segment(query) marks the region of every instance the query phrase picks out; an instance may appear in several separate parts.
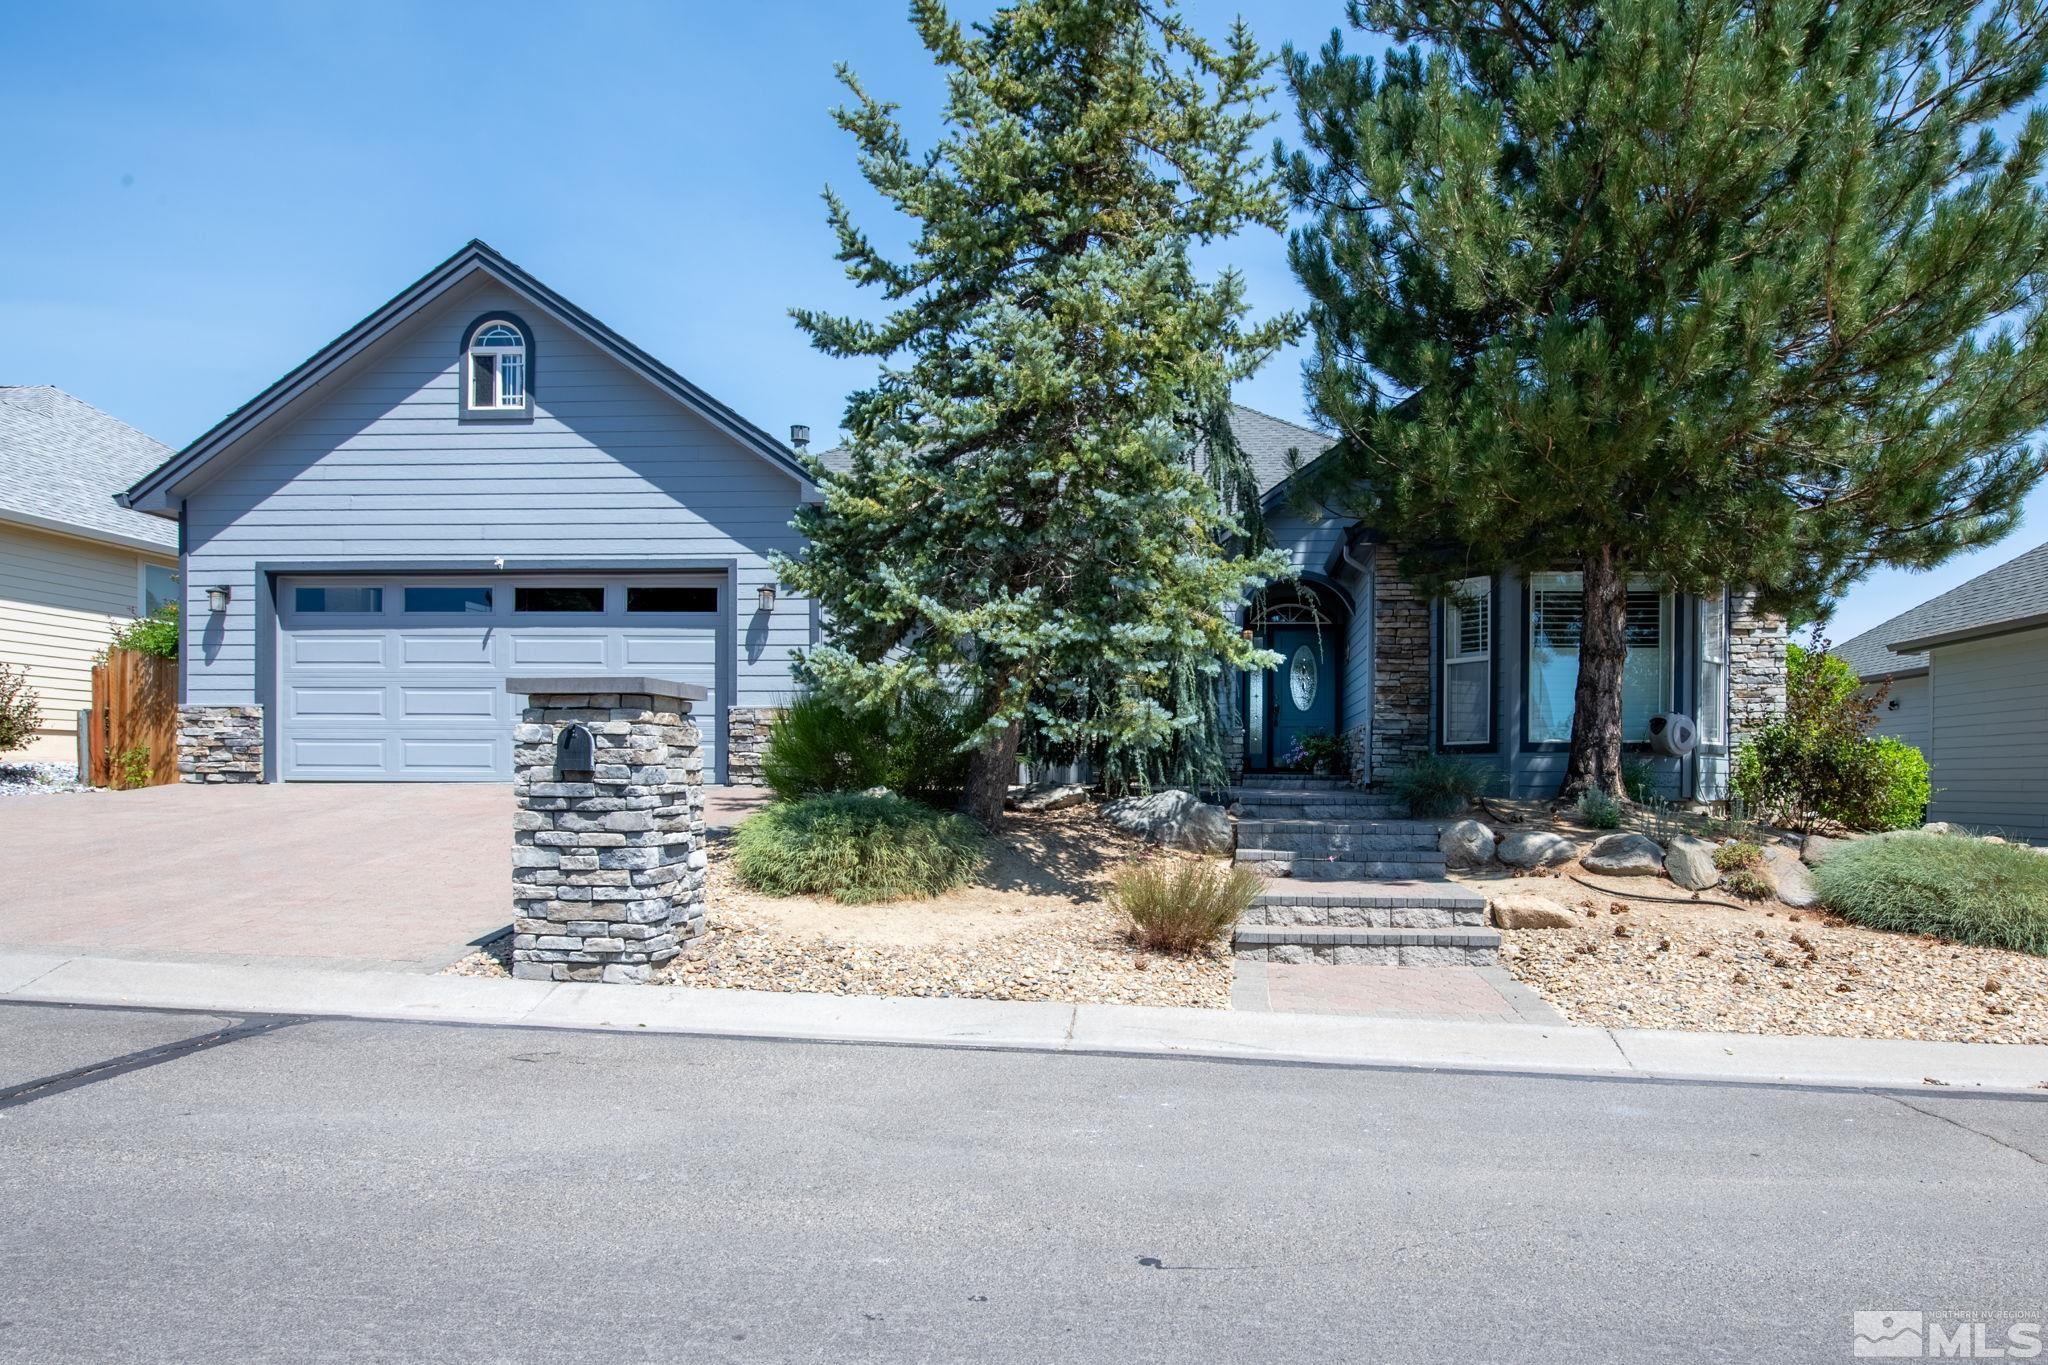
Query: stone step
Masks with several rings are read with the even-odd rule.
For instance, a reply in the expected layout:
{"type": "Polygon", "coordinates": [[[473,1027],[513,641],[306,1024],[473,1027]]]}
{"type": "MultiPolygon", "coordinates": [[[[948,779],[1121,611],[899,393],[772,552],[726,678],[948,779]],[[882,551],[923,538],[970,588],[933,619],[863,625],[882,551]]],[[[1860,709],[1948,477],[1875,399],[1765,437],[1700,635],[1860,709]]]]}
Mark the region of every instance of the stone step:
{"type": "Polygon", "coordinates": [[[1485,907],[1486,897],[1468,887],[1439,877],[1395,881],[1330,881],[1311,885],[1293,884],[1270,887],[1253,898],[1252,906],[1295,905],[1379,907],[1423,906],[1428,907],[1485,907]]]}
{"type": "Polygon", "coordinates": [[[1238,842],[1266,849],[1290,849],[1305,853],[1363,853],[1414,852],[1435,855],[1439,852],[1439,833],[1432,827],[1417,828],[1364,822],[1239,821],[1238,842]]]}
{"type": "Polygon", "coordinates": [[[1233,952],[1246,960],[1290,964],[1417,966],[1486,966],[1496,964],[1501,940],[1498,930],[1476,927],[1413,929],[1241,925],[1233,935],[1233,952]]]}
{"type": "Polygon", "coordinates": [[[1334,905],[1293,902],[1255,904],[1248,908],[1238,922],[1240,926],[1301,926],[1331,928],[1426,929],[1458,927],[1487,927],[1487,908],[1484,902],[1443,906],[1419,905],[1334,905]]]}
{"type": "Polygon", "coordinates": [[[1237,818],[1267,820],[1363,821],[1401,820],[1408,818],[1405,808],[1389,803],[1276,803],[1261,801],[1240,801],[1235,806],[1237,818]]]}
{"type": "Polygon", "coordinates": [[[1247,849],[1240,848],[1235,860],[1268,878],[1292,878],[1305,881],[1423,880],[1440,877],[1445,869],[1445,861],[1441,853],[1428,856],[1419,853],[1381,859],[1337,859],[1325,856],[1302,855],[1289,850],[1247,849]]]}
{"type": "Polygon", "coordinates": [[[1241,787],[1231,789],[1228,794],[1233,801],[1261,801],[1276,804],[1312,804],[1397,805],[1401,803],[1389,793],[1364,790],[1345,786],[1305,788],[1241,787]]]}
{"type": "Polygon", "coordinates": [[[1356,790],[1348,777],[1335,775],[1289,772],[1274,773],[1254,773],[1243,775],[1237,785],[1241,789],[1267,789],[1282,790],[1311,789],[1320,790],[1335,789],[1356,790]]]}

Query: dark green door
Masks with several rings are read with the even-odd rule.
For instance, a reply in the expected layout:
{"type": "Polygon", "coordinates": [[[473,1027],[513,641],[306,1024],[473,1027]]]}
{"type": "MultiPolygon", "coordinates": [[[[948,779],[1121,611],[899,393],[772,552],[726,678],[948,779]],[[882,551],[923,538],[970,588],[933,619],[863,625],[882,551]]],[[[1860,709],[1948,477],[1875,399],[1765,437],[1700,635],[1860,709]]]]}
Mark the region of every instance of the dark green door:
{"type": "Polygon", "coordinates": [[[1269,680],[1268,714],[1270,718],[1269,762],[1276,767],[1286,767],[1297,738],[1310,733],[1336,733],[1339,680],[1334,667],[1334,642],[1331,631],[1308,626],[1273,626],[1269,632],[1270,647],[1283,658],[1269,680]]]}

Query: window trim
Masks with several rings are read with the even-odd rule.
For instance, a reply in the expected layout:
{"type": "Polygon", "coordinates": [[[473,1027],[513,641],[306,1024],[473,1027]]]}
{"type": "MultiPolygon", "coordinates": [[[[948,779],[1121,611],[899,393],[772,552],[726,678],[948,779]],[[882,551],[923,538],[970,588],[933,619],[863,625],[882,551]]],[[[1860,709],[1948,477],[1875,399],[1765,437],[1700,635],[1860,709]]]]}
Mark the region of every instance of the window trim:
{"type": "Polygon", "coordinates": [[[471,320],[458,335],[457,389],[461,420],[530,422],[533,417],[533,400],[537,371],[536,345],[533,330],[517,315],[505,310],[492,310],[471,320]],[[473,371],[474,343],[478,333],[493,324],[501,324],[515,329],[522,339],[523,395],[517,406],[478,407],[473,402],[473,371]]]}
{"type": "Polygon", "coordinates": [[[162,569],[171,576],[173,586],[168,601],[178,606],[182,616],[183,608],[183,589],[181,564],[167,565],[150,559],[137,557],[137,582],[135,615],[139,618],[148,616],[151,612],[148,603],[149,591],[148,582],[150,569],[162,569]]]}
{"type": "MultiPolygon", "coordinates": [[[[1439,596],[1433,606],[1433,673],[1436,691],[1433,730],[1436,751],[1444,753],[1497,753],[1500,728],[1498,724],[1500,652],[1498,626],[1502,583],[1499,575],[1473,575],[1460,582],[1486,581],[1484,595],[1488,607],[1485,650],[1487,684],[1486,737],[1483,741],[1451,742],[1444,731],[1448,720],[1448,669],[1451,664],[1447,597],[1439,596]]],[[[1471,662],[1461,655],[1460,662],[1471,662]]]]}
{"type": "MultiPolygon", "coordinates": [[[[1519,739],[1522,752],[1545,753],[1569,753],[1571,746],[1569,739],[1558,741],[1532,739],[1531,689],[1535,678],[1532,667],[1533,644],[1533,578],[1540,573],[1582,575],[1582,569],[1558,566],[1521,574],[1521,637],[1519,699],[1519,739]]],[[[1678,607],[1683,595],[1659,588],[1660,609],[1667,636],[1664,647],[1670,666],[1660,710],[1674,710],[1684,674],[1678,637],[1683,625],[1678,607]]],[[[1623,740],[1623,752],[1651,753],[1649,742],[1623,740]]]]}

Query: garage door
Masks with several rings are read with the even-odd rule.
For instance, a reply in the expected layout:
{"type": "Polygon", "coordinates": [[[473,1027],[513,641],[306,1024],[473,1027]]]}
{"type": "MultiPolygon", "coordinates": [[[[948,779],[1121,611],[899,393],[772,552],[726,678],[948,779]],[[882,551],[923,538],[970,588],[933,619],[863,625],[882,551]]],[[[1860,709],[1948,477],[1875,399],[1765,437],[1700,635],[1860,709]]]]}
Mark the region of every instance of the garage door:
{"type": "Polygon", "coordinates": [[[498,577],[322,577],[282,578],[277,593],[280,628],[280,776],[286,780],[507,781],[511,776],[511,730],[520,702],[504,690],[503,679],[512,675],[642,673],[703,685],[712,695],[698,707],[707,781],[716,773],[717,670],[723,578],[662,576],[552,578],[498,577]]]}

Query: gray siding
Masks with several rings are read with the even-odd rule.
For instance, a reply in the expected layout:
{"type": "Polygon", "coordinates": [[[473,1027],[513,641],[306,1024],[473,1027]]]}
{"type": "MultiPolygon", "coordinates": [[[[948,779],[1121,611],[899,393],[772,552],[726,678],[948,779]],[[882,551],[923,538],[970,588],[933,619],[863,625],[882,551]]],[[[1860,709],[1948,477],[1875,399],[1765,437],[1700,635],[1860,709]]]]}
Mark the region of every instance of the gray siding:
{"type": "MultiPolygon", "coordinates": [[[[1875,713],[1874,734],[1894,736],[1919,749],[1932,760],[1932,734],[1929,704],[1929,678],[1925,675],[1892,680],[1887,699],[1875,713]]],[[[1867,696],[1874,689],[1866,689],[1867,696]]]]}
{"type": "Polygon", "coordinates": [[[2048,682],[2048,630],[2039,630],[1939,647],[1931,652],[1931,727],[1935,793],[1928,818],[2037,841],[2048,839],[2048,682]]]}
{"type": "Polygon", "coordinates": [[[275,428],[196,490],[187,490],[187,620],[205,625],[188,640],[185,688],[194,703],[269,701],[274,681],[256,677],[259,657],[272,669],[272,651],[257,641],[257,565],[300,566],[363,561],[489,569],[499,556],[514,570],[543,561],[674,567],[737,564],[735,706],[772,705],[789,693],[789,650],[811,643],[810,604],[785,595],[771,615],[755,611],[756,589],[774,581],[765,556],[802,547],[789,523],[798,499],[798,483],[574,335],[527,299],[490,284],[472,287],[434,306],[330,383],[332,393],[275,428]],[[535,332],[531,423],[460,422],[457,395],[459,335],[471,318],[494,308],[517,313],[535,332]],[[217,583],[234,590],[225,618],[209,620],[204,591],[217,583]]]}

